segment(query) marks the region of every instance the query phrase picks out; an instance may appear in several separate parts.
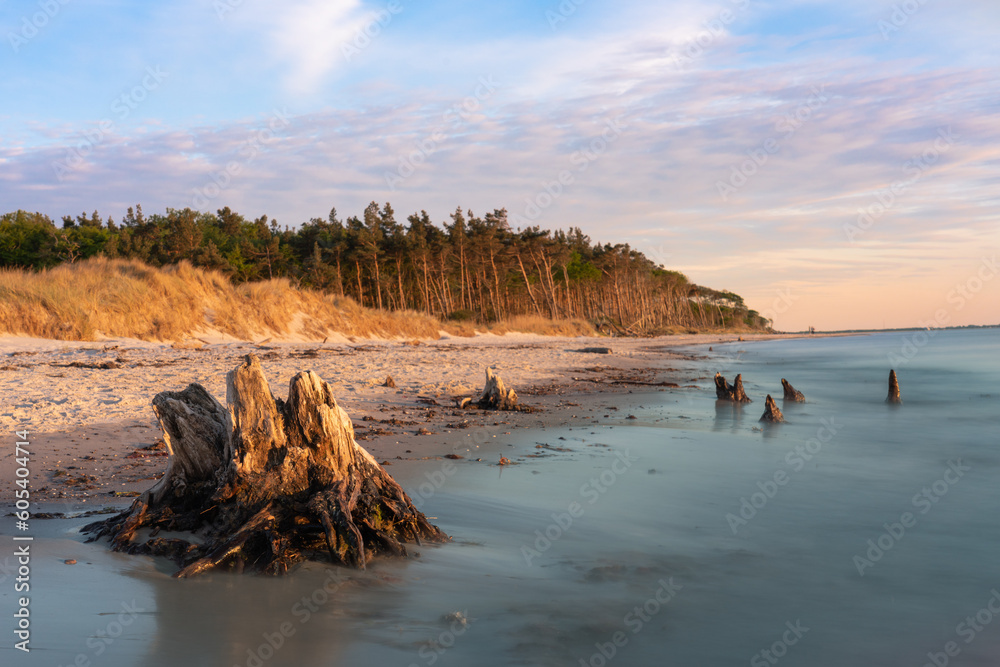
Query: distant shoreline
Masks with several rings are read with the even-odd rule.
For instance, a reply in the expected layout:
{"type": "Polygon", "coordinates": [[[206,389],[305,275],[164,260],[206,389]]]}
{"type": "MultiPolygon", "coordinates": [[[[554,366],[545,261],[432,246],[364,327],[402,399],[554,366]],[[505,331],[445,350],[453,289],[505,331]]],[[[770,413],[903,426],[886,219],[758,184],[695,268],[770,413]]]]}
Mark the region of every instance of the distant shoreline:
{"type": "MultiPolygon", "coordinates": [[[[780,332],[784,334],[812,336],[813,335],[851,335],[881,333],[903,332],[928,330],[928,327],[915,326],[913,327],[882,329],[856,329],[815,332],[780,332]]],[[[937,327],[931,327],[930,330],[938,331],[951,330],[970,330],[1000,328],[1000,324],[993,325],[972,325],[937,327]]]]}

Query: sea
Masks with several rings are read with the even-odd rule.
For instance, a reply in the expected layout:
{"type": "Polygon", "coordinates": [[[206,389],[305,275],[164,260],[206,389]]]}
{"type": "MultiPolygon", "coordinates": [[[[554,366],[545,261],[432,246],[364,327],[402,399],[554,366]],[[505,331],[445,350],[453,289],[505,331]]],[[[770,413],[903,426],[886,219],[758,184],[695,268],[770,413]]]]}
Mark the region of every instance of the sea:
{"type": "MultiPolygon", "coordinates": [[[[8,560],[0,577],[4,612],[2,665],[219,667],[312,666],[665,666],[984,666],[1000,664],[1000,328],[900,332],[748,342],[684,348],[691,359],[671,362],[682,388],[605,395],[557,427],[473,433],[464,460],[400,461],[388,470],[453,542],[412,548],[410,560],[377,562],[362,574],[311,564],[282,579],[221,575],[183,581],[171,578],[172,563],[108,552],[105,545],[83,543],[81,518],[46,522],[33,546],[31,653],[13,648],[14,575],[8,560]],[[736,406],[715,401],[714,372],[741,376],[752,403],[736,406]],[[784,424],[760,423],[768,393],[784,413],[784,424]],[[886,404],[890,368],[898,373],[902,405],[886,404]],[[806,396],[804,404],[782,400],[782,377],[806,396]],[[483,465],[501,455],[514,461],[508,466],[483,465]],[[71,568],[62,563],[69,553],[79,562],[71,568]]],[[[13,534],[13,518],[0,519],[4,535],[13,534]]],[[[7,536],[0,561],[12,550],[7,536]]]]}

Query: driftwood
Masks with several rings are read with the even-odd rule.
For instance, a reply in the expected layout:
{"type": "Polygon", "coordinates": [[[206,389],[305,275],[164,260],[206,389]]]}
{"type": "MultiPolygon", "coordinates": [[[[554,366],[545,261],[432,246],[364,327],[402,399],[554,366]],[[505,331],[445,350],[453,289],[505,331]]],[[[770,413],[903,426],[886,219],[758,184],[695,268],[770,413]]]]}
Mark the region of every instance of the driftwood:
{"type": "Polygon", "coordinates": [[[486,381],[483,393],[476,405],[481,409],[486,409],[512,411],[526,411],[525,407],[518,405],[518,398],[516,392],[512,389],[507,387],[501,378],[495,374],[492,368],[486,367],[486,381]]]}
{"type": "Polygon", "coordinates": [[[888,385],[888,394],[886,402],[892,404],[902,404],[897,376],[894,370],[890,370],[888,385]]]}
{"type": "Polygon", "coordinates": [[[450,539],[416,510],[406,493],[355,440],[350,418],[334,399],[330,386],[310,370],[292,377],[287,402],[273,398],[257,357],[251,355],[227,376],[227,410],[197,383],[180,392],[159,393],[152,402],[171,456],[166,472],[157,484],[137,498],[125,513],[84,527],[94,540],[107,535],[114,551],[169,556],[183,568],[174,576],[187,577],[214,569],[247,570],[276,575],[307,559],[363,568],[375,555],[407,555],[403,542],[442,542],[450,539]],[[160,530],[197,533],[193,540],[155,538],[160,530]],[[148,538],[140,538],[138,531],[151,528],[148,538]]]}
{"type": "Polygon", "coordinates": [[[765,402],[765,410],[759,421],[764,422],[770,422],[775,423],[780,422],[784,422],[784,418],[780,410],[770,395],[767,395],[765,402]]]}
{"type": "Polygon", "coordinates": [[[745,393],[742,382],[741,374],[737,375],[733,384],[728,384],[724,376],[717,372],[715,379],[717,399],[745,403],[753,402],[745,393]]]}
{"type": "Polygon", "coordinates": [[[782,378],[781,381],[784,392],[783,400],[795,402],[805,402],[805,398],[804,394],[793,387],[786,379],[782,378]]]}

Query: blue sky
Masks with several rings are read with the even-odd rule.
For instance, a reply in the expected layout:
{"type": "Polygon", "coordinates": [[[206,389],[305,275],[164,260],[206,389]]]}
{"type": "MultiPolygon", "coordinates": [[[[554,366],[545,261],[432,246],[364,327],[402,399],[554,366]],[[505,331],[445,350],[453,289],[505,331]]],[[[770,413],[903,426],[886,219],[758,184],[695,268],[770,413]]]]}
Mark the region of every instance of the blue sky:
{"type": "Polygon", "coordinates": [[[148,213],[189,206],[207,211],[229,206],[249,217],[266,214],[290,226],[337,208],[342,215],[359,214],[369,201],[390,201],[401,217],[424,208],[440,223],[457,205],[481,213],[506,206],[515,221],[551,228],[580,227],[596,241],[629,243],[701,284],[737,291],[784,329],[913,326],[945,312],[949,324],[1000,323],[1000,295],[989,264],[1000,248],[1000,47],[1000,4],[992,0],[877,2],[854,0],[708,0],[697,2],[579,1],[484,3],[335,0],[294,0],[278,6],[258,0],[185,0],[164,5],[86,0],[15,2],[1,2],[0,210],[35,209],[53,216],[95,210],[120,218],[127,207],[140,202],[148,213]],[[959,300],[955,289],[978,287],[959,300]]]}

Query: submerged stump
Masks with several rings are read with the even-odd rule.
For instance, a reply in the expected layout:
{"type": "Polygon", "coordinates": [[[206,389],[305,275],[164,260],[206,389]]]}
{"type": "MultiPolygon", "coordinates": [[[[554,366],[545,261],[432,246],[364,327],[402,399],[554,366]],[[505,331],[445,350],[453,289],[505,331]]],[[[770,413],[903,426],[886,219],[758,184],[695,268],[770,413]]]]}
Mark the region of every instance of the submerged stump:
{"type": "Polygon", "coordinates": [[[897,376],[894,370],[890,370],[888,382],[888,394],[886,399],[886,403],[893,404],[902,404],[897,376]]]}
{"type": "Polygon", "coordinates": [[[767,395],[765,403],[765,410],[759,421],[762,422],[779,423],[785,421],[783,415],[770,395],[767,395]]]}
{"type": "Polygon", "coordinates": [[[784,393],[783,397],[785,401],[800,402],[805,402],[805,398],[804,394],[793,387],[786,379],[782,378],[781,381],[784,393]]]}
{"type": "Polygon", "coordinates": [[[300,372],[291,379],[287,402],[273,398],[257,356],[251,355],[227,376],[227,409],[197,383],[180,392],[161,392],[152,401],[171,457],[165,474],[158,483],[138,497],[126,512],[83,528],[94,540],[107,535],[114,551],[169,556],[182,568],[174,576],[188,577],[216,568],[279,575],[303,560],[316,560],[360,568],[380,554],[406,556],[405,542],[443,542],[450,539],[414,507],[409,497],[366,450],[356,444],[351,420],[334,398],[330,386],[312,371],[300,372]],[[195,532],[195,540],[155,537],[161,531],[195,532]],[[149,529],[149,536],[139,537],[140,529],[149,529]]]}
{"type": "Polygon", "coordinates": [[[717,372],[715,380],[717,399],[745,403],[753,402],[746,394],[744,390],[742,381],[741,374],[737,375],[732,385],[728,384],[724,376],[717,372]]]}

